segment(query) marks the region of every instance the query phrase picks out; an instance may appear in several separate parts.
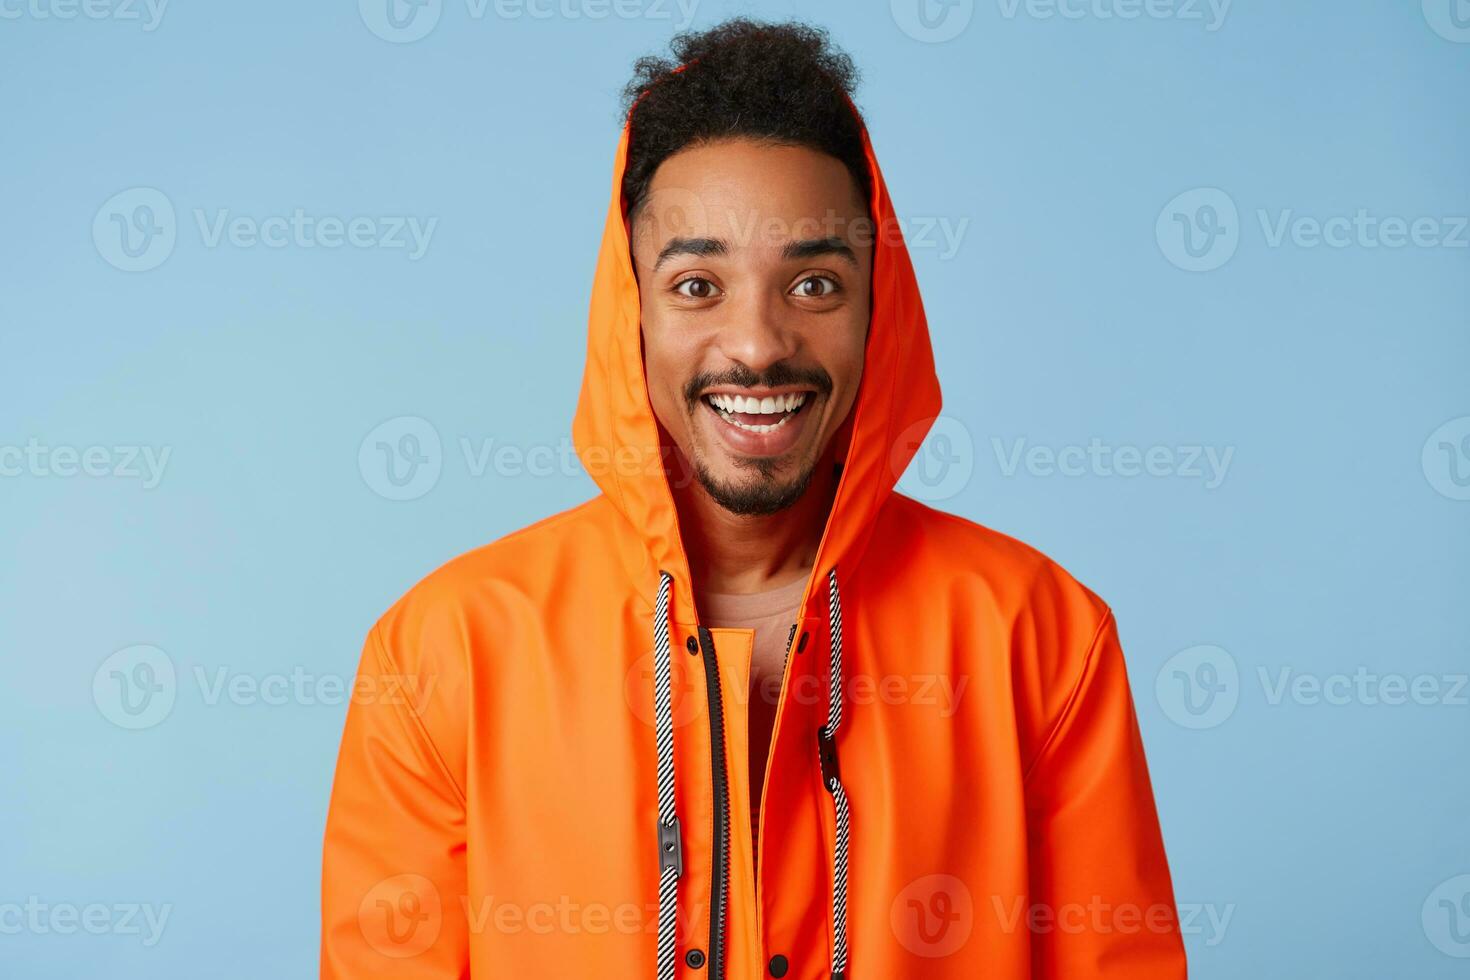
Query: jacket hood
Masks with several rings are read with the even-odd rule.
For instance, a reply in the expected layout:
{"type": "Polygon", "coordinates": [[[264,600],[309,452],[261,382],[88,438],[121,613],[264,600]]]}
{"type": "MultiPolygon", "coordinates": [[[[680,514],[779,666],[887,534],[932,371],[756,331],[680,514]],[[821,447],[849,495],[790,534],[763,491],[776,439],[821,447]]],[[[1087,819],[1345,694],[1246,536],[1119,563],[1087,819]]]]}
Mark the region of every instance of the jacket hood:
{"type": "MultiPolygon", "coordinates": [[[[662,570],[673,576],[673,612],[677,621],[696,622],[690,570],[682,542],[658,424],[648,396],[642,352],[640,298],[631,258],[626,208],[621,189],[629,142],[629,125],[626,118],[614,159],[610,199],[591,296],[586,365],[573,427],[573,441],[584,467],[636,532],[621,557],[641,596],[651,604],[662,570]]],[[[941,397],[924,310],[912,264],[865,125],[862,141],[871,176],[868,211],[875,224],[871,309],[863,376],[849,417],[833,438],[849,437],[837,490],[801,607],[821,597],[820,583],[832,568],[850,569],[860,561],[876,516],[940,411],[941,397]]]]}

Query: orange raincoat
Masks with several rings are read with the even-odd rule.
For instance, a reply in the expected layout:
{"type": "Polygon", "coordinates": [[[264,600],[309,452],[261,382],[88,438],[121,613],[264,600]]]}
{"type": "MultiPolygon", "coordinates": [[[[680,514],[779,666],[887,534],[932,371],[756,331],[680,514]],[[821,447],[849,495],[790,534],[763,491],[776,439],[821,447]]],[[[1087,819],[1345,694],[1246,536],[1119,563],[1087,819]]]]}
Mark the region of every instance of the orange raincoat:
{"type": "MultiPolygon", "coordinates": [[[[587,365],[573,432],[580,458],[603,492],[594,499],[451,561],[414,587],[369,632],[342,743],[324,842],[321,972],[323,978],[655,977],[930,978],[1178,980],[1187,972],[1168,870],[1114,619],[1107,605],[1046,557],[1009,537],[901,496],[893,488],[941,406],[928,332],[909,255],[898,235],[876,235],[866,370],[843,439],[841,479],[791,641],[764,786],[749,785],[745,712],[752,631],[701,628],[641,361],[639,301],[619,187],[628,145],[625,128],[592,292],[587,365]],[[751,855],[750,795],[763,793],[758,856],[751,855]]],[[[871,215],[881,230],[897,221],[869,143],[871,215]]]]}

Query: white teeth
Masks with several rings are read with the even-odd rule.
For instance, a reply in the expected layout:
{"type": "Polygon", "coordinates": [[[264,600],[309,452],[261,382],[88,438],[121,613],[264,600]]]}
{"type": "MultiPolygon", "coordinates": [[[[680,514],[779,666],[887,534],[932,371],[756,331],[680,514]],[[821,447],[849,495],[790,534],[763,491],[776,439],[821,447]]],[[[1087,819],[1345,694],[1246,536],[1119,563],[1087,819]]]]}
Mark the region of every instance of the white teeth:
{"type": "Polygon", "coordinates": [[[772,432],[787,423],[791,416],[786,414],[778,422],[771,424],[748,425],[733,418],[728,415],[722,415],[721,419],[734,426],[745,430],[760,433],[772,432]]]}
{"type": "Polygon", "coordinates": [[[707,397],[708,402],[723,413],[772,415],[792,412],[804,403],[807,393],[799,392],[778,396],[769,396],[761,398],[715,393],[707,397]]]}

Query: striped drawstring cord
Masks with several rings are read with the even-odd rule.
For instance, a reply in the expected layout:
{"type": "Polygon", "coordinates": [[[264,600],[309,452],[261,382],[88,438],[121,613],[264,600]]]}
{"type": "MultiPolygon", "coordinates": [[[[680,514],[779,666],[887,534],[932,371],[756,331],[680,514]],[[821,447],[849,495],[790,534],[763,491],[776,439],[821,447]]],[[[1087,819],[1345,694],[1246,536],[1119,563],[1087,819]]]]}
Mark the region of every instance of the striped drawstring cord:
{"type": "Polygon", "coordinates": [[[829,571],[829,622],[830,650],[828,715],[826,723],[818,732],[818,746],[823,782],[833,799],[836,833],[833,857],[832,896],[832,919],[833,935],[831,973],[833,980],[845,980],[848,956],[847,906],[850,815],[848,799],[841,782],[837,759],[835,740],[842,718],[842,641],[841,604],[836,569],[829,571]]]}
{"type": "Polygon", "coordinates": [[[675,783],[671,694],[671,648],[669,626],[669,597],[673,577],[667,572],[661,572],[656,604],[654,629],[655,637],[654,696],[657,760],[658,834],[660,871],[657,930],[657,980],[674,980],[675,971],[677,904],[677,883],[682,873],[682,845],[675,803],[675,783]]]}

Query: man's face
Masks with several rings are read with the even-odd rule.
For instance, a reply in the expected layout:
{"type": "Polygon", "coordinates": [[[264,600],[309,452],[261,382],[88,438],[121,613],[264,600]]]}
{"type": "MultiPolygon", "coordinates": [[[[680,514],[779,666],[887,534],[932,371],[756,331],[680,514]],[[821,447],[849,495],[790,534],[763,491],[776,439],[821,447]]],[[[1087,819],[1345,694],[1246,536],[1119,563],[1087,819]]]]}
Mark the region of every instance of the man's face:
{"type": "Polygon", "coordinates": [[[631,245],[640,288],[645,373],[655,414],[712,499],[734,514],[773,514],[797,501],[834,434],[851,409],[861,378],[869,316],[873,233],[850,171],[834,157],[804,147],[774,146],[738,139],[687,148],[662,162],[634,219],[631,245]]]}

